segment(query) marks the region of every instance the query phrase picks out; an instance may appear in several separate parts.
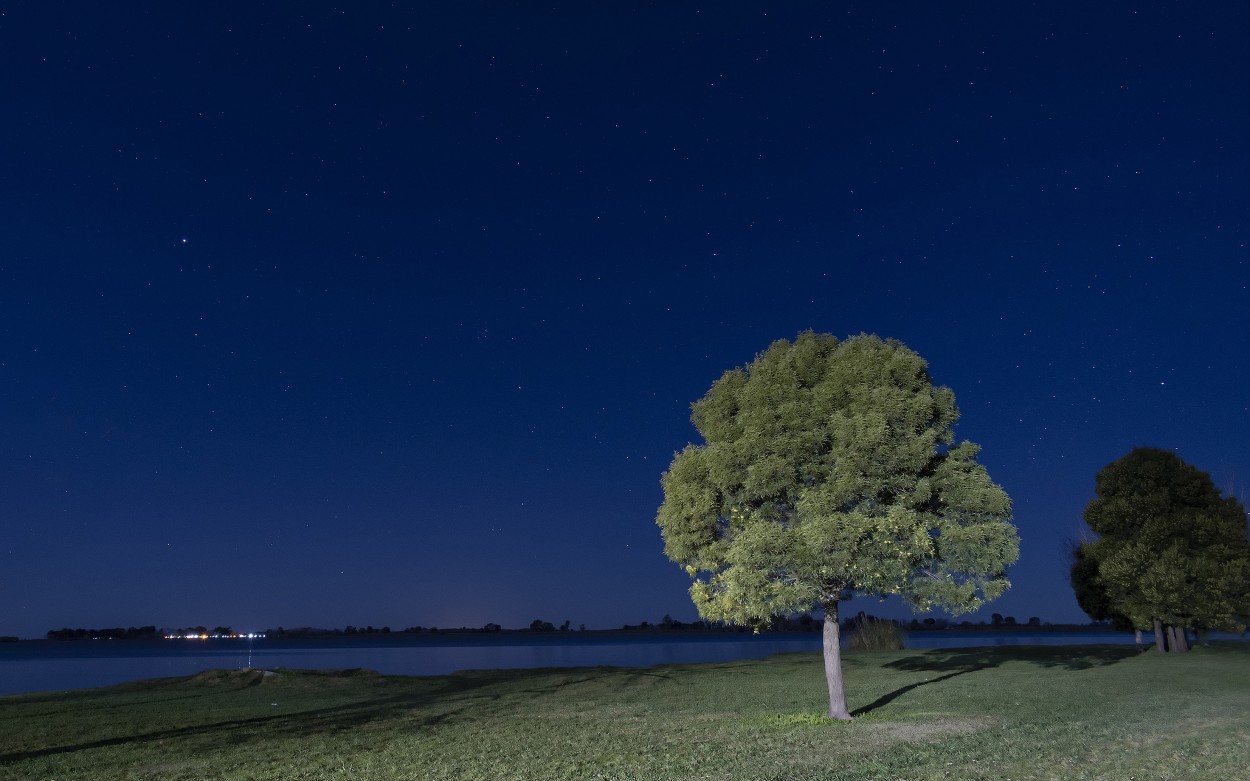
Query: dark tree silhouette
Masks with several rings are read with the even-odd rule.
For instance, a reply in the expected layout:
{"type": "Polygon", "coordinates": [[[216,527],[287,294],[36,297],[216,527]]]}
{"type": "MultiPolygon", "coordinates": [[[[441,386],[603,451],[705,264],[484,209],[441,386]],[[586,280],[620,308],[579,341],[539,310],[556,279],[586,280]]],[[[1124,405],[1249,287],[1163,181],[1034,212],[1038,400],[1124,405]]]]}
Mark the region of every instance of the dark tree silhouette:
{"type": "Polygon", "coordinates": [[[1093,618],[1106,618],[1141,629],[1154,628],[1157,650],[1187,651],[1186,630],[1213,629],[1243,630],[1250,615],[1250,546],[1245,509],[1236,499],[1223,497],[1207,475],[1168,451],[1140,447],[1101,470],[1096,479],[1096,498],[1086,507],[1084,518],[1097,537],[1076,547],[1070,576],[1079,603],[1093,618]]]}

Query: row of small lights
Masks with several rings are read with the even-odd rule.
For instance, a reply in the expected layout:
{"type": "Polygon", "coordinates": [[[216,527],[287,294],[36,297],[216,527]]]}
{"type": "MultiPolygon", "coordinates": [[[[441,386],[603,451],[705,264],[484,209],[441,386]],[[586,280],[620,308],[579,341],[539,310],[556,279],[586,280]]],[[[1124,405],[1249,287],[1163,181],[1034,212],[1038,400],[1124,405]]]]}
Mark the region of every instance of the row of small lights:
{"type": "Polygon", "coordinates": [[[228,635],[208,634],[196,634],[176,635],[178,634],[165,635],[164,639],[170,640],[177,639],[196,639],[200,640],[215,639],[258,639],[265,638],[266,635],[262,633],[250,633],[246,634],[232,634],[228,635]]]}

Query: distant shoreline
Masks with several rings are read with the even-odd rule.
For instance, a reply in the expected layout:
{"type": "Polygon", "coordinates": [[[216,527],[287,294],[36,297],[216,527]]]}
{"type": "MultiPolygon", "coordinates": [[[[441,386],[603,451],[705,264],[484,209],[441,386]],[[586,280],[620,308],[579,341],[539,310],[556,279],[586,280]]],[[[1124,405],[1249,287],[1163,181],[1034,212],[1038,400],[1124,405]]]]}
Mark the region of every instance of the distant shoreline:
{"type": "MultiPolygon", "coordinates": [[[[308,627],[271,630],[253,634],[252,640],[350,639],[452,638],[527,637],[555,639],[581,637],[672,637],[736,636],[757,634],[749,627],[693,627],[689,625],[667,628],[656,624],[606,629],[491,629],[460,627],[450,628],[423,628],[392,631],[332,629],[308,627]]],[[[930,625],[898,621],[898,625],[904,632],[968,634],[988,633],[1003,634],[1090,633],[1124,632],[1129,635],[1132,630],[1118,630],[1109,624],[1099,623],[1073,624],[1044,624],[938,623],[930,625]]],[[[157,634],[141,636],[118,636],[96,635],[29,638],[0,637],[1,643],[37,643],[68,644],[92,642],[138,643],[197,642],[201,638],[193,636],[169,637],[157,634]]],[[[779,637],[821,633],[822,623],[815,621],[808,627],[791,626],[761,631],[758,635],[779,637]]],[[[206,634],[206,640],[249,640],[245,634],[236,637],[219,634],[206,634]]],[[[844,625],[843,631],[853,631],[853,627],[844,625]]]]}

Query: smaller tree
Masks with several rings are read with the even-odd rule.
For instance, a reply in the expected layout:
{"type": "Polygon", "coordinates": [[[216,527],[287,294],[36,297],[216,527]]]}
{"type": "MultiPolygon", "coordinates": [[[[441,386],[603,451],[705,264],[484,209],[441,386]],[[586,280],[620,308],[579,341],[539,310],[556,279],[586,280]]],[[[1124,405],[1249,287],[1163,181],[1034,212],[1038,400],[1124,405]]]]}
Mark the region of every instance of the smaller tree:
{"type": "Polygon", "coordinates": [[[1207,475],[1170,452],[1152,448],[1138,448],[1101,470],[1096,479],[1096,497],[1085,510],[1085,520],[1098,537],[1075,548],[1071,576],[1078,603],[1094,618],[1109,618],[1118,625],[1154,629],[1157,650],[1187,651],[1186,630],[1226,629],[1241,632],[1250,616],[1250,543],[1244,506],[1234,499],[1223,497],[1207,475]]]}

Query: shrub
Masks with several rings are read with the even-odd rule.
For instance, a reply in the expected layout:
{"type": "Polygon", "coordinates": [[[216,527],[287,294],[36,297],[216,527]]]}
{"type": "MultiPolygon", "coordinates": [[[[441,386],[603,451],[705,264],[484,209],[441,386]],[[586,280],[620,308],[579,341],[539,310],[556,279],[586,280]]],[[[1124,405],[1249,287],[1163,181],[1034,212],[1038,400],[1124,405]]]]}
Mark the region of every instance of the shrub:
{"type": "Polygon", "coordinates": [[[857,620],[849,639],[848,650],[901,650],[904,646],[902,630],[892,621],[868,616],[857,620]]]}

